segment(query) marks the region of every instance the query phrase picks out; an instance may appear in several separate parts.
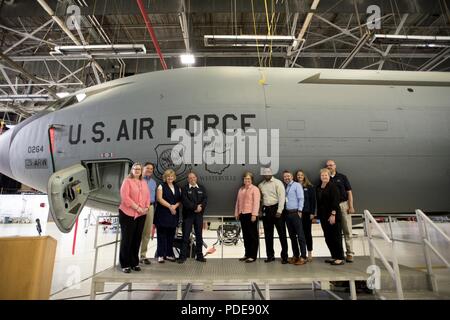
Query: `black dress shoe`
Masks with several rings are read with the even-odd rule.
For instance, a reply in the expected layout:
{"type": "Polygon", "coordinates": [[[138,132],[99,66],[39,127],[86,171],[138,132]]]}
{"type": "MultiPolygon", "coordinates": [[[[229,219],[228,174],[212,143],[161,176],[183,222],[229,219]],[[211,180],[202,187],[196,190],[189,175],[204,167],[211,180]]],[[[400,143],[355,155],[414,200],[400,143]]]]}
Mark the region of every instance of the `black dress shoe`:
{"type": "Polygon", "coordinates": [[[249,258],[244,261],[247,263],[251,263],[256,261],[257,260],[253,258],[249,258]]]}
{"type": "Polygon", "coordinates": [[[179,258],[177,261],[177,263],[182,264],[186,262],[186,259],[179,258]]]}
{"type": "Polygon", "coordinates": [[[127,267],[128,268],[122,268],[122,271],[125,273],[131,273],[131,268],[127,267]]]}
{"type": "Polygon", "coordinates": [[[130,268],[135,271],[141,271],[141,267],[137,266],[130,268]]]}
{"type": "Polygon", "coordinates": [[[266,263],[268,263],[276,260],[275,259],[274,257],[269,257],[271,258],[267,258],[263,261],[266,263]]]}
{"type": "Polygon", "coordinates": [[[239,261],[245,261],[249,258],[245,256],[241,258],[239,258],[239,261]]]}
{"type": "Polygon", "coordinates": [[[206,258],[202,257],[200,257],[196,258],[197,261],[202,262],[206,262],[207,261],[206,258]]]}
{"type": "Polygon", "coordinates": [[[289,263],[287,259],[282,259],[281,263],[284,264],[288,264],[289,263]]]}

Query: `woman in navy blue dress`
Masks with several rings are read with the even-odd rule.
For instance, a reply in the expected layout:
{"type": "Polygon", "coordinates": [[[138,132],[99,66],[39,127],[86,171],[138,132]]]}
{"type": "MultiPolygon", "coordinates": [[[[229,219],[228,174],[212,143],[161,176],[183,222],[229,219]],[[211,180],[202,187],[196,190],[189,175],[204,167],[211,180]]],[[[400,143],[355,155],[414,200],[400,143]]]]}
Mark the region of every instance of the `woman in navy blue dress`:
{"type": "Polygon", "coordinates": [[[157,235],[157,251],[156,255],[159,263],[162,263],[166,260],[175,261],[175,258],[173,250],[173,246],[176,229],[179,219],[179,207],[181,203],[181,192],[179,187],[175,183],[176,177],[175,172],[171,169],[167,169],[163,175],[163,183],[157,187],[156,199],[158,203],[155,211],[154,224],[156,225],[157,235]]]}

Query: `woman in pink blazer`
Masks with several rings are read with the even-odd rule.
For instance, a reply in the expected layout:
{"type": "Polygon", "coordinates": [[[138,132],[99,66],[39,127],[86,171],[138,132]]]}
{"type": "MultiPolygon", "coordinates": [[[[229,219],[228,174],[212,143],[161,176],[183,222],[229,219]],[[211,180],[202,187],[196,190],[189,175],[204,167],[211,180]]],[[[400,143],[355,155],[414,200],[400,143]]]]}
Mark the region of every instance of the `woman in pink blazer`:
{"type": "Polygon", "coordinates": [[[245,172],[243,176],[243,184],[238,193],[235,208],[235,218],[240,221],[243,234],[245,251],[244,257],[238,259],[247,263],[256,262],[259,242],[258,219],[260,200],[260,191],[258,187],[253,184],[253,174],[250,172],[245,172]]]}
{"type": "Polygon", "coordinates": [[[140,271],[139,262],[139,249],[146,217],[150,204],[150,192],[147,184],[142,178],[142,165],[136,162],[132,167],[130,174],[123,181],[120,192],[121,196],[121,202],[119,208],[119,221],[121,229],[121,238],[119,259],[123,272],[128,273],[132,270],[136,271],[140,271]]]}

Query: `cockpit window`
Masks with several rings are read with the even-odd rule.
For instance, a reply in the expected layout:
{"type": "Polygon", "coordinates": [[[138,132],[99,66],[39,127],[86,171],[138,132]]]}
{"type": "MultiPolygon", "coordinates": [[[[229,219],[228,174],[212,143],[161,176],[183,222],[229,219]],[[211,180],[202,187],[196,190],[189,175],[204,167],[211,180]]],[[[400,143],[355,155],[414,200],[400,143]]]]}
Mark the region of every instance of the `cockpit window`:
{"type": "Polygon", "coordinates": [[[78,102],[76,96],[70,96],[63,98],[55,101],[46,108],[45,110],[50,111],[50,112],[60,110],[66,107],[74,104],[78,102]]]}
{"type": "Polygon", "coordinates": [[[62,98],[55,101],[46,108],[45,111],[50,112],[57,111],[82,101],[89,97],[112,89],[118,87],[130,84],[133,82],[127,82],[125,83],[121,83],[96,89],[97,90],[89,90],[73,95],[62,98]]]}

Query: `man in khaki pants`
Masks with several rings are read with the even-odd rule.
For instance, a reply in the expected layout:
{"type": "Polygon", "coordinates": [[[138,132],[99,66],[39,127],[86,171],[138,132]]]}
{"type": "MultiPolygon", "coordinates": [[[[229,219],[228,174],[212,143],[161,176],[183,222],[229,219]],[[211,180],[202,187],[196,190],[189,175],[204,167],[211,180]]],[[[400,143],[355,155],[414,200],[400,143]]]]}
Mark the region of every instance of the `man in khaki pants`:
{"type": "Polygon", "coordinates": [[[154,179],[152,178],[154,169],[154,165],[148,161],[144,166],[143,175],[144,180],[147,182],[150,193],[150,206],[146,218],[143,232],[142,237],[140,253],[140,262],[146,264],[151,264],[150,260],[146,256],[148,244],[151,237],[154,215],[154,211],[156,191],[157,185],[154,179]]]}
{"type": "Polygon", "coordinates": [[[349,181],[347,177],[343,174],[336,171],[336,164],[334,160],[328,160],[326,163],[326,167],[330,172],[331,177],[331,181],[335,183],[338,187],[340,194],[340,206],[342,217],[341,222],[345,240],[346,250],[346,262],[353,262],[353,254],[354,256],[352,241],[352,221],[351,214],[355,213],[355,210],[353,206],[353,198],[351,186],[349,181]]]}

